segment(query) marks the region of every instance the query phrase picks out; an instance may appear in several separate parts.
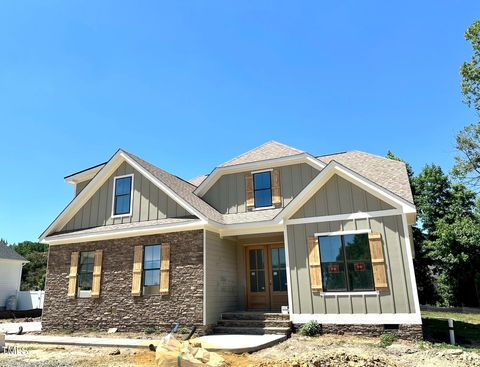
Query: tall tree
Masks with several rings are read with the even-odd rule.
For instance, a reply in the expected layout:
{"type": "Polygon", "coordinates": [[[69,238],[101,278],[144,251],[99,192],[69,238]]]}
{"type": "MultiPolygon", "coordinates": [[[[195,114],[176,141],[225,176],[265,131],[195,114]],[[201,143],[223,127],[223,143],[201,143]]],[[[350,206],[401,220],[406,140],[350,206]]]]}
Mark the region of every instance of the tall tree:
{"type": "MultiPolygon", "coordinates": [[[[455,164],[452,170],[452,174],[456,177],[477,188],[480,188],[480,123],[477,122],[469,125],[459,132],[456,138],[456,147],[459,153],[455,158],[455,164]]],[[[473,54],[470,62],[464,62],[461,67],[460,72],[462,78],[461,85],[461,90],[464,98],[464,102],[470,107],[474,108],[479,115],[480,113],[480,21],[476,20],[465,32],[465,39],[471,43],[473,54]]]]}
{"type": "MultiPolygon", "coordinates": [[[[412,227],[414,250],[415,255],[413,260],[420,304],[436,304],[438,301],[438,296],[435,284],[434,276],[432,271],[433,267],[433,262],[428,255],[428,250],[425,245],[426,237],[421,228],[416,225],[412,227]]],[[[413,169],[410,164],[397,156],[390,151],[388,151],[386,157],[390,159],[400,161],[405,163],[408,176],[414,201],[418,207],[418,191],[416,187],[416,182],[413,169]]]]}
{"type": "Polygon", "coordinates": [[[48,245],[46,244],[35,242],[25,241],[11,246],[15,251],[27,259],[29,262],[25,264],[22,271],[21,290],[43,290],[45,285],[45,280],[47,267],[48,245]]]}

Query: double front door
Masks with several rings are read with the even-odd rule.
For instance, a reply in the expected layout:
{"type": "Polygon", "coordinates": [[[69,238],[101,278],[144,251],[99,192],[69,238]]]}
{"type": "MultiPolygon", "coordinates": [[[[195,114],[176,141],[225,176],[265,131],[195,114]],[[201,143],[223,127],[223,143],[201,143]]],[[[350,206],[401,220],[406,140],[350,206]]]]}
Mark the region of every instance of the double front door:
{"type": "Polygon", "coordinates": [[[247,299],[247,308],[250,310],[259,310],[280,311],[282,306],[288,305],[286,269],[285,250],[283,244],[276,244],[274,245],[261,245],[247,246],[245,249],[246,267],[247,299]]]}

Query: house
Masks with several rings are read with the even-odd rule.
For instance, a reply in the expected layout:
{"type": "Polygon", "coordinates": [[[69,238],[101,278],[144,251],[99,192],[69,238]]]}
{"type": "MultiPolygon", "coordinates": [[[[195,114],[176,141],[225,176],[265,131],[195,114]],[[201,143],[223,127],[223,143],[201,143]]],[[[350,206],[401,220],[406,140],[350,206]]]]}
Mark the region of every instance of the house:
{"type": "MultiPolygon", "coordinates": [[[[189,182],[165,171],[124,150],[119,150],[106,162],[68,176],[64,180],[74,186],[75,197],[39,238],[50,245],[43,320],[43,328],[47,330],[64,328],[117,327],[121,330],[143,330],[146,326],[168,327],[176,321],[189,325],[195,324],[201,332],[209,333],[223,315],[223,326],[230,312],[247,311],[288,312],[286,318],[296,325],[316,320],[327,330],[338,332],[351,330],[377,334],[386,328],[395,329],[402,335],[417,337],[421,332],[421,320],[412,258],[413,250],[411,227],[416,221],[416,212],[404,163],[357,151],[318,156],[271,141],[214,168],[208,175],[197,177],[189,182]]],[[[243,319],[246,314],[239,314],[232,318],[243,319]]]]}
{"type": "Polygon", "coordinates": [[[7,300],[11,296],[17,296],[17,293],[20,289],[22,270],[23,265],[28,262],[25,258],[20,255],[2,241],[0,239],[0,310],[5,309],[7,300]]]}

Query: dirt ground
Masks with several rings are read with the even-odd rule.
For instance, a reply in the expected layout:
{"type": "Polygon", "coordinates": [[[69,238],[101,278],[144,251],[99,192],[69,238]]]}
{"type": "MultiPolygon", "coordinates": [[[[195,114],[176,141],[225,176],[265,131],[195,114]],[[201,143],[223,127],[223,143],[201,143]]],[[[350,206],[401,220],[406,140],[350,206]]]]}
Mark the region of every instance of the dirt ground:
{"type": "MultiPolygon", "coordinates": [[[[289,340],[273,347],[251,354],[237,355],[223,354],[228,366],[235,367],[308,367],[312,366],[333,367],[343,366],[356,367],[364,366],[369,367],[451,367],[480,367],[480,354],[478,350],[472,350],[452,349],[445,346],[433,345],[425,343],[397,342],[386,348],[380,348],[378,344],[379,340],[374,338],[326,335],[314,338],[309,338],[295,335],[289,340]]],[[[72,347],[37,345],[17,345],[21,348],[18,355],[8,354],[0,354],[0,367],[73,367],[114,366],[118,367],[137,366],[155,366],[155,353],[142,349],[134,349],[122,348],[118,350],[120,354],[110,355],[115,352],[115,348],[72,347]]]]}

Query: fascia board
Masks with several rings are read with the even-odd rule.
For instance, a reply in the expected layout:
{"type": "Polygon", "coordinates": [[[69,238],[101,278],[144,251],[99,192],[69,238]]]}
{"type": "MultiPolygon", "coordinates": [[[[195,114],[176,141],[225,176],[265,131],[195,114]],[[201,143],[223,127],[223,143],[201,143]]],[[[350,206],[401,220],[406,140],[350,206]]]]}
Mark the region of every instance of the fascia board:
{"type": "Polygon", "coordinates": [[[75,174],[65,177],[65,182],[70,184],[74,184],[74,185],[84,181],[92,179],[105,165],[107,163],[103,163],[103,164],[98,165],[75,174]]]}
{"type": "Polygon", "coordinates": [[[75,233],[75,232],[57,235],[45,238],[40,242],[54,245],[76,243],[80,242],[104,240],[137,236],[141,236],[160,233],[167,233],[192,230],[205,228],[206,222],[202,220],[196,220],[188,223],[172,224],[163,224],[138,228],[129,228],[108,230],[107,227],[105,231],[93,233],[75,233]]]}

